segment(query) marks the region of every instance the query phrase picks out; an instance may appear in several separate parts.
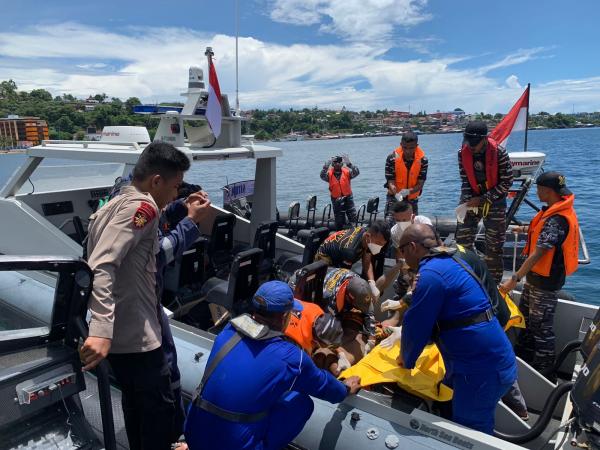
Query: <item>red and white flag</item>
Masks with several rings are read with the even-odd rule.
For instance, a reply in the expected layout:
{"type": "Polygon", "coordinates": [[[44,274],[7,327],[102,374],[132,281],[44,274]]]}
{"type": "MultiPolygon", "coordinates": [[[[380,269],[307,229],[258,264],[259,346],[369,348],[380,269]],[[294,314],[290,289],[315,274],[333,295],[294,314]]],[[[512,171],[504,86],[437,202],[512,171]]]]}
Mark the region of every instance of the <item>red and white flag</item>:
{"type": "Polygon", "coordinates": [[[527,124],[527,117],[529,106],[529,97],[530,87],[528,85],[525,91],[509,112],[495,128],[488,135],[502,146],[505,147],[508,138],[512,132],[526,130],[527,124]]]}
{"type": "Polygon", "coordinates": [[[222,112],[221,103],[221,93],[216,71],[212,60],[210,60],[209,67],[209,91],[206,112],[206,117],[210,127],[215,137],[218,138],[221,131],[222,112]]]}

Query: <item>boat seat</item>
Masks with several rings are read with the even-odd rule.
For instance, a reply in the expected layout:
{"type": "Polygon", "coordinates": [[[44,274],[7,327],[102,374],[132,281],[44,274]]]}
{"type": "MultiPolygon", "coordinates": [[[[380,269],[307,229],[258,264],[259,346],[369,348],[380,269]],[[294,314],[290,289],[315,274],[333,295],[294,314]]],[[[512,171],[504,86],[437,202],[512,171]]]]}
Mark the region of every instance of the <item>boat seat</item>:
{"type": "Polygon", "coordinates": [[[180,261],[175,261],[168,265],[165,272],[164,283],[164,289],[162,303],[175,312],[185,304],[199,298],[202,286],[206,278],[206,271],[205,262],[208,243],[208,239],[204,237],[200,237],[193,245],[193,246],[184,252],[180,261]]]}
{"type": "Polygon", "coordinates": [[[278,222],[274,221],[263,221],[258,226],[256,230],[252,247],[245,245],[239,246],[234,249],[235,254],[251,248],[257,248],[263,250],[263,256],[259,268],[259,274],[260,280],[268,281],[273,278],[274,272],[275,255],[276,249],[276,236],[278,228],[278,222]]]}
{"type": "Polygon", "coordinates": [[[258,269],[264,252],[256,247],[248,250],[241,252],[234,257],[229,275],[227,281],[216,277],[209,278],[203,286],[201,291],[202,295],[206,297],[205,301],[211,303],[222,306],[235,315],[241,313],[245,308],[259,286],[258,277],[258,269]]]}
{"type": "Polygon", "coordinates": [[[77,216],[73,216],[72,221],[75,232],[76,241],[82,246],[87,235],[87,233],[80,217],[76,215],[77,216]]]}
{"type": "Polygon", "coordinates": [[[378,208],[379,204],[379,197],[373,197],[368,200],[366,204],[361,205],[357,213],[357,219],[354,226],[365,225],[369,225],[373,223],[377,218],[379,212],[378,208]],[[367,212],[369,214],[368,219],[364,219],[367,212]]]}
{"type": "Polygon", "coordinates": [[[288,229],[287,233],[288,237],[293,237],[297,232],[300,228],[299,224],[300,218],[300,202],[294,201],[289,205],[287,218],[284,227],[288,229]]]}
{"type": "Polygon", "coordinates": [[[332,231],[336,231],[335,219],[332,215],[332,206],[329,202],[323,209],[321,219],[315,221],[315,227],[324,227],[328,228],[332,231]]]}
{"type": "Polygon", "coordinates": [[[309,233],[304,244],[304,250],[302,255],[295,255],[288,252],[283,252],[278,259],[278,267],[284,278],[287,278],[298,269],[311,263],[312,263],[319,247],[325,239],[329,236],[330,230],[324,227],[316,228],[317,229],[305,230],[309,233]]]}
{"type": "Polygon", "coordinates": [[[216,216],[213,224],[208,246],[208,254],[210,266],[210,276],[216,275],[225,276],[233,258],[234,234],[233,232],[236,220],[235,214],[223,214],[216,216]]]}
{"type": "Polygon", "coordinates": [[[323,289],[324,281],[327,271],[328,265],[323,261],[316,261],[299,269],[296,273],[296,282],[294,292],[294,297],[300,300],[314,303],[322,307],[323,307],[323,289]]]}

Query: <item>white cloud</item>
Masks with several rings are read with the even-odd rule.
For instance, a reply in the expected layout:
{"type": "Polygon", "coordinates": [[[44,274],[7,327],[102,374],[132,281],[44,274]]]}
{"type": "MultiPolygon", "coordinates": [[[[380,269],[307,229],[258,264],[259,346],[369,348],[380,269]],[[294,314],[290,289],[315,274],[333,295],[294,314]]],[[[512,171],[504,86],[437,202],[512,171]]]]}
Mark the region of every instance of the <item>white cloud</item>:
{"type": "Polygon", "coordinates": [[[86,64],[78,64],[76,67],[86,70],[93,70],[107,68],[108,66],[107,64],[103,63],[88,63],[86,64]]]}
{"type": "Polygon", "coordinates": [[[431,19],[431,15],[423,10],[427,5],[427,0],[273,0],[270,16],[274,21],[296,25],[312,25],[321,24],[320,28],[321,32],[332,33],[350,41],[375,43],[390,40],[395,27],[410,27],[431,19]]]}
{"type": "MultiPolygon", "coordinates": [[[[536,52],[521,51],[479,68],[461,69],[457,64],[467,58],[432,58],[397,61],[386,59],[386,48],[353,43],[323,46],[273,44],[248,37],[240,38],[240,100],[243,108],[262,107],[345,107],[356,110],[392,108],[433,111],[461,107],[467,111],[506,112],[521,93],[516,72],[506,80],[496,80],[489,75],[490,67],[513,65],[535,58],[536,52]]],[[[230,36],[201,33],[185,29],[168,29],[126,30],[128,34],[112,32],[71,23],[52,27],[42,26],[16,32],[0,33],[0,80],[13,78],[21,89],[46,88],[56,95],[67,93],[82,97],[104,92],[110,97],[126,98],[136,96],[147,102],[180,100],[179,94],[186,89],[189,65],[206,66],[204,51],[206,46],[212,46],[216,53],[216,64],[222,91],[233,96],[235,91],[235,39],[230,36]],[[90,62],[107,65],[99,70],[82,71],[78,66],[87,66],[90,62]]],[[[580,80],[559,80],[532,87],[532,111],[570,111],[574,102],[580,111],[600,109],[600,77],[580,80]]]]}
{"type": "Polygon", "coordinates": [[[513,74],[508,77],[505,81],[506,86],[509,88],[514,89],[519,89],[523,87],[520,84],[517,76],[513,74]]]}

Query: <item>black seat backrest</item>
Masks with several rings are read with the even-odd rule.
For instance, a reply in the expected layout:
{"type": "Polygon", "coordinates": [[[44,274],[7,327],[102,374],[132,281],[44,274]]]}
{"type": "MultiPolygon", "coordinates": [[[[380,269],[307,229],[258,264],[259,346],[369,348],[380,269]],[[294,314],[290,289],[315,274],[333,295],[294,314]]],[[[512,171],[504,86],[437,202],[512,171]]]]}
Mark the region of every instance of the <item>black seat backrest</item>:
{"type": "Polygon", "coordinates": [[[182,256],[180,264],[179,283],[179,287],[182,287],[194,284],[205,282],[205,257],[207,242],[205,239],[200,239],[192,245],[192,247],[185,251],[182,256]]]}
{"type": "Polygon", "coordinates": [[[369,198],[368,203],[367,201],[366,211],[369,215],[369,219],[368,223],[369,225],[373,223],[377,218],[379,211],[378,212],[379,201],[379,197],[371,197],[373,198],[369,198]]]}
{"type": "Polygon", "coordinates": [[[84,241],[87,234],[82,221],[80,217],[78,216],[73,216],[72,221],[77,239],[78,244],[83,244],[84,241]]]}
{"type": "Polygon", "coordinates": [[[288,209],[288,218],[286,224],[288,228],[288,236],[294,236],[298,229],[298,225],[300,217],[300,203],[297,201],[291,203],[288,209]]]}
{"type": "Polygon", "coordinates": [[[301,268],[296,274],[296,284],[294,293],[294,297],[300,300],[315,303],[323,307],[323,289],[324,281],[327,271],[327,264],[323,261],[317,261],[301,268]]]}
{"type": "Polygon", "coordinates": [[[316,209],[317,203],[317,196],[315,195],[309,195],[307,198],[307,212],[306,223],[308,227],[313,227],[315,222],[316,209]]]}
{"type": "Polygon", "coordinates": [[[231,252],[233,249],[234,240],[233,231],[236,219],[235,215],[231,214],[225,214],[216,216],[213,224],[208,253],[212,255],[219,252],[231,252]]]}
{"type": "Polygon", "coordinates": [[[264,258],[273,259],[275,258],[276,242],[276,235],[278,227],[278,223],[275,221],[267,221],[260,223],[256,230],[254,240],[253,247],[262,249],[264,258]]]}
{"type": "Polygon", "coordinates": [[[245,303],[252,297],[258,288],[259,284],[258,273],[259,265],[262,259],[263,251],[257,248],[253,248],[239,253],[234,258],[229,276],[227,296],[229,304],[224,306],[231,311],[235,311],[236,305],[245,303]]]}
{"type": "Polygon", "coordinates": [[[325,227],[322,227],[310,230],[310,234],[305,244],[303,255],[302,266],[305,266],[313,262],[316,253],[319,247],[328,236],[329,234],[329,229],[325,227]]]}

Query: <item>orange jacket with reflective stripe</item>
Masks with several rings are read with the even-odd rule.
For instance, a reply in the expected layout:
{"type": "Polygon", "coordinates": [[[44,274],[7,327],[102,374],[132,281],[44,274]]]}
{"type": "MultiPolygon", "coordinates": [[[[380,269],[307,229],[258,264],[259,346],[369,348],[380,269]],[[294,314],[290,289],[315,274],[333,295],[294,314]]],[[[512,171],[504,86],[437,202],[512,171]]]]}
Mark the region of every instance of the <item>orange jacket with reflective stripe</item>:
{"type": "MultiPolygon", "coordinates": [[[[566,219],[569,225],[569,231],[562,245],[562,250],[566,275],[570,275],[576,271],[578,267],[579,229],[577,216],[573,207],[574,199],[574,194],[566,196],[560,201],[545,210],[540,211],[533,219],[530,224],[529,228],[527,244],[523,251],[523,255],[530,255],[536,244],[545,222],[550,217],[556,215],[561,215],[566,219]]],[[[541,259],[532,267],[532,271],[542,276],[549,276],[551,271],[552,264],[556,248],[552,248],[544,253],[541,259]]]]}
{"type": "Polygon", "coordinates": [[[300,313],[291,312],[290,321],[284,333],[298,344],[310,355],[313,349],[313,327],[317,318],[324,314],[324,311],[316,304],[310,302],[300,301],[304,308],[300,313]]]}
{"type": "MultiPolygon", "coordinates": [[[[489,190],[498,184],[498,144],[492,138],[488,138],[488,143],[485,158],[486,189],[489,190]]],[[[461,152],[462,165],[472,190],[477,194],[481,194],[481,189],[477,182],[473,161],[473,153],[468,145],[463,145],[461,152]]]]}
{"type": "MultiPolygon", "coordinates": [[[[415,158],[410,170],[408,170],[404,161],[402,148],[401,146],[395,149],[396,156],[395,161],[395,185],[398,192],[403,189],[413,189],[417,184],[419,175],[421,168],[421,160],[425,155],[422,149],[417,146],[415,153],[415,158]]],[[[422,191],[418,192],[409,194],[408,199],[411,200],[418,198],[422,191]]]]}
{"type": "Polygon", "coordinates": [[[349,169],[345,167],[342,167],[341,172],[342,172],[339,180],[335,177],[333,168],[330,168],[328,172],[329,186],[331,197],[335,199],[344,196],[348,196],[352,194],[351,185],[351,173],[349,169]]]}

